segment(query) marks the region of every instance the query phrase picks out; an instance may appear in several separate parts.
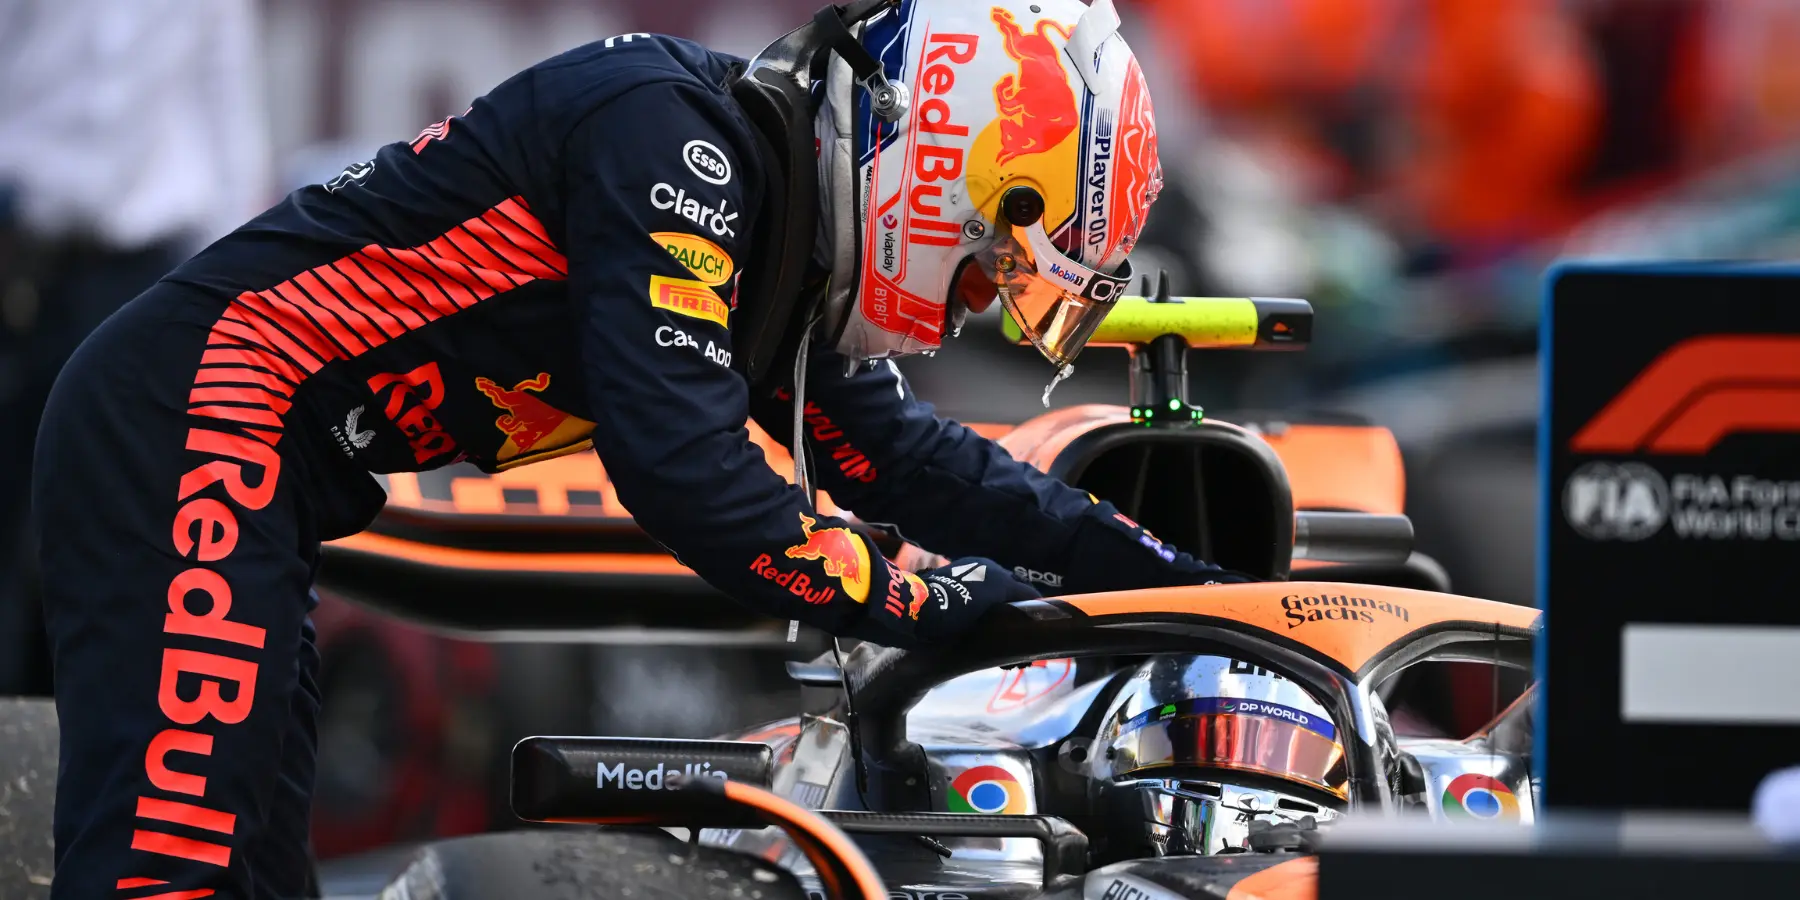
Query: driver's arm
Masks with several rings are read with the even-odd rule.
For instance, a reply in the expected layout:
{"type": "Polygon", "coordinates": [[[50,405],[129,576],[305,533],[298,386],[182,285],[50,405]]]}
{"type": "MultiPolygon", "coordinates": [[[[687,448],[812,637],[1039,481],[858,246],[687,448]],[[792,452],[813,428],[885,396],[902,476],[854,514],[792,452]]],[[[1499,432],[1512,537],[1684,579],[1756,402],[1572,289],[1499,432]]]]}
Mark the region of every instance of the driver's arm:
{"type": "MultiPolygon", "coordinates": [[[[573,130],[566,145],[569,284],[597,450],[622,503],[646,532],[719,590],[769,615],[800,620],[835,634],[866,633],[872,624],[895,633],[888,641],[904,644],[917,624],[890,595],[890,582],[901,577],[874,546],[834,518],[819,515],[767,463],[746,430],[748,388],[729,366],[729,273],[691,271],[662,246],[666,242],[708,241],[741,266],[759,186],[751,150],[735,146],[744,129],[718,98],[699,86],[659,82],[634,89],[611,101],[573,130]],[[722,152],[732,174],[723,186],[697,176],[683,160],[684,147],[701,140],[722,152]],[[699,277],[722,282],[715,290],[699,277]]],[[[904,579],[894,589],[905,598],[904,579]]]]}
{"type": "MultiPolygon", "coordinates": [[[[941,555],[992,557],[1051,594],[1255,580],[1208,564],[1160,542],[1113,507],[1017,461],[995,443],[954,421],[936,417],[931,406],[918,400],[891,361],[863,365],[846,378],[842,356],[818,352],[809,368],[806,432],[819,483],[837,503],[867,522],[893,524],[909,540],[941,555]]],[[[754,401],[753,412],[759,425],[784,444],[791,441],[791,407],[783,394],[754,401]]]]}

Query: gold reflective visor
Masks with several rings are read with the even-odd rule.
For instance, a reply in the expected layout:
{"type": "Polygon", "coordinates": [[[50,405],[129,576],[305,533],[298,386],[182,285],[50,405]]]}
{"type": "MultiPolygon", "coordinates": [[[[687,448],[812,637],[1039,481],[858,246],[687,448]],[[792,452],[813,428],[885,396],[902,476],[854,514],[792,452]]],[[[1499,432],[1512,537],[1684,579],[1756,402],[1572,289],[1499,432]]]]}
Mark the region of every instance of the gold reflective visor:
{"type": "Polygon", "coordinates": [[[1257,715],[1206,714],[1186,715],[1150,722],[1122,734],[1111,743],[1113,772],[1121,776],[1171,766],[1241,771],[1290,779],[1328,792],[1341,800],[1347,796],[1346,770],[1342,762],[1343,749],[1335,740],[1299,724],[1257,715]]]}
{"type": "Polygon", "coordinates": [[[1127,288],[1132,274],[1127,262],[1114,274],[1101,273],[1064,255],[1045,232],[1041,219],[1026,226],[1007,226],[991,246],[977,256],[977,262],[995,285],[998,298],[1026,338],[1053,364],[1062,367],[1072,362],[1127,288]],[[1017,238],[1021,230],[1026,240],[1022,245],[1017,238]]]}

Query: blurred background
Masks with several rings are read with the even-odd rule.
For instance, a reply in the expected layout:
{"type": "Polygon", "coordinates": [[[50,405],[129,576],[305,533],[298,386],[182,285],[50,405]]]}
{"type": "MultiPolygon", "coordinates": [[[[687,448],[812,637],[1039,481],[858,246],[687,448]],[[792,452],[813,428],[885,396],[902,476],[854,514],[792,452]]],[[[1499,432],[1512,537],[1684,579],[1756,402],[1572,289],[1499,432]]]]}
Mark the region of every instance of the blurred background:
{"type": "MultiPolygon", "coordinates": [[[[1305,354],[1194,354],[1192,397],[1217,418],[1265,422],[1363,419],[1392,428],[1403,448],[1419,548],[1445,564],[1459,593],[1532,603],[1537,312],[1544,269],[1556,257],[1791,258],[1800,250],[1800,4],[1790,0],[1115,0],[1153,87],[1167,184],[1133,262],[1141,272],[1167,271],[1176,294],[1307,297],[1317,310],[1314,344],[1305,354]]],[[[577,44],[628,31],[670,32],[745,56],[805,19],[820,0],[0,0],[0,541],[13,562],[0,575],[0,693],[46,690],[42,662],[28,638],[36,624],[21,521],[30,436],[50,378],[85,330],[195,248],[300,185],[327,180],[383,143],[407,139],[523,67],[577,44]]],[[[329,856],[389,841],[485,828],[495,816],[494,762],[524,727],[705,735],[750,714],[681,702],[746,677],[726,664],[683,672],[651,664],[656,648],[494,647],[434,638],[330,601],[320,614],[329,665],[322,743],[319,850],[329,856]],[[582,674],[566,691],[514,691],[498,673],[525,670],[537,686],[582,674]],[[626,709],[606,706],[619,694],[652,701],[626,709]]],[[[935,358],[902,363],[919,394],[966,422],[1017,422],[1038,412],[1049,369],[1033,351],[1004,345],[990,316],[935,358]]],[[[1124,353],[1094,349],[1049,398],[1050,406],[1124,401],[1124,353]]]]}

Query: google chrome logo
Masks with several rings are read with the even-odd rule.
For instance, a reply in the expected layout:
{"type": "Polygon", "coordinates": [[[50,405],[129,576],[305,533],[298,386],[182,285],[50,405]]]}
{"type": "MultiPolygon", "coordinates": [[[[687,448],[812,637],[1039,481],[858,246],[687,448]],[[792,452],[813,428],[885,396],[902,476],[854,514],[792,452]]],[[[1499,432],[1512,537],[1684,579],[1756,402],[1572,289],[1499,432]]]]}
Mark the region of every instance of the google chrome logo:
{"type": "Polygon", "coordinates": [[[1457,820],[1496,821],[1517,821],[1520,816],[1518,798],[1503,782],[1484,774],[1466,773],[1452,780],[1447,786],[1442,796],[1442,805],[1446,818],[1457,820]]]}
{"type": "Polygon", "coordinates": [[[1028,811],[1024,788],[1013,774],[998,766],[982,765],[965,770],[951,782],[951,793],[947,803],[950,812],[990,814],[1022,814],[1028,811]]]}

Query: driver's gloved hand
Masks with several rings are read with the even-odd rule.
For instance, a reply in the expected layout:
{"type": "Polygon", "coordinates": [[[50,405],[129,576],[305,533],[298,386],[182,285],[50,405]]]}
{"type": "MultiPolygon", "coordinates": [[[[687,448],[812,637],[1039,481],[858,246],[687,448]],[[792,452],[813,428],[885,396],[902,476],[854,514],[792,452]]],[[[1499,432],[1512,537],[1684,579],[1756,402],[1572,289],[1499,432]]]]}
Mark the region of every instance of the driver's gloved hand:
{"type": "Polygon", "coordinates": [[[910,650],[950,642],[974,625],[990,608],[1040,597],[1039,592],[990,559],[964,556],[938,568],[915,574],[892,568],[889,576],[905,579],[897,593],[905,599],[903,615],[889,616],[885,607],[871,608],[868,618],[851,630],[848,636],[910,650]]]}
{"type": "Polygon", "coordinates": [[[1056,594],[1064,594],[1166,587],[1251,582],[1259,579],[1210,564],[1163,542],[1106,501],[1096,501],[1079,519],[1073,536],[1060,555],[1064,561],[1061,572],[1031,573],[1046,579],[1058,579],[1056,594]]]}
{"type": "Polygon", "coordinates": [[[947,642],[969,628],[991,607],[1041,597],[1040,593],[1029,585],[1015,578],[1009,570],[986,558],[965,556],[946,565],[920,574],[929,594],[917,613],[916,637],[927,643],[947,642]]]}

